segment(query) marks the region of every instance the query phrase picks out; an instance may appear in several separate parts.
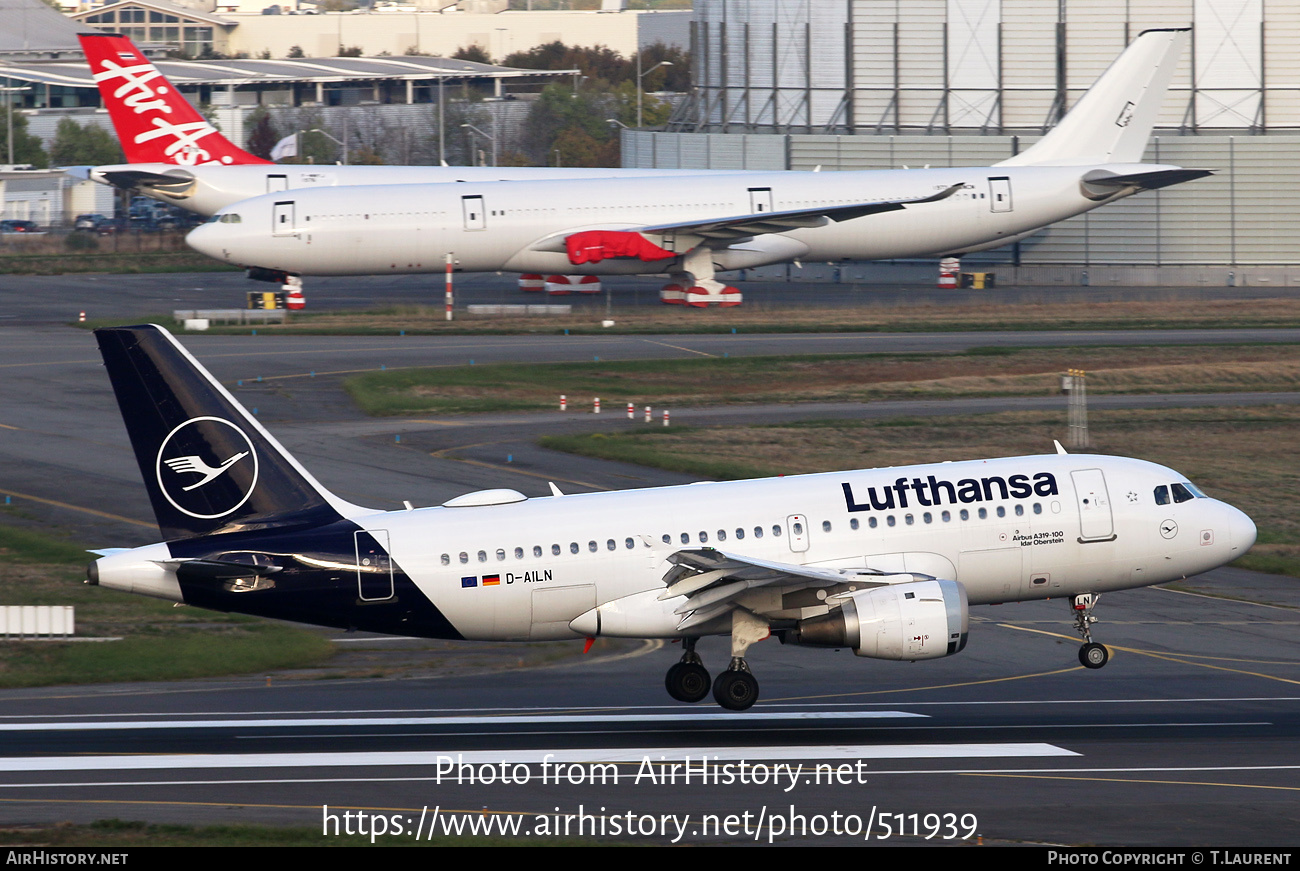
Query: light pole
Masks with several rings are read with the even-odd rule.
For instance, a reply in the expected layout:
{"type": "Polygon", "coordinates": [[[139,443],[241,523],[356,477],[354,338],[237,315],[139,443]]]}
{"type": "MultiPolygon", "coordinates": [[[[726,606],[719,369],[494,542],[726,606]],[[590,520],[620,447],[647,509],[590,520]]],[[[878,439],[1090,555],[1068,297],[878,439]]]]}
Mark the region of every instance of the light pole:
{"type": "Polygon", "coordinates": [[[643,125],[643,112],[642,108],[643,100],[643,78],[655,70],[661,67],[673,66],[673,63],[668,61],[661,61],[649,69],[642,72],[642,56],[639,49],[637,55],[637,105],[636,126],[640,129],[643,125]]]}
{"type": "Polygon", "coordinates": [[[318,132],[342,147],[343,151],[343,165],[348,165],[349,153],[348,142],[339,140],[326,131],[319,128],[313,128],[302,132],[318,132]]]}
{"type": "Polygon", "coordinates": [[[488,139],[491,143],[492,149],[492,164],[495,168],[497,164],[497,138],[476,127],[475,125],[468,123],[462,123],[460,127],[469,129],[488,139]]]}

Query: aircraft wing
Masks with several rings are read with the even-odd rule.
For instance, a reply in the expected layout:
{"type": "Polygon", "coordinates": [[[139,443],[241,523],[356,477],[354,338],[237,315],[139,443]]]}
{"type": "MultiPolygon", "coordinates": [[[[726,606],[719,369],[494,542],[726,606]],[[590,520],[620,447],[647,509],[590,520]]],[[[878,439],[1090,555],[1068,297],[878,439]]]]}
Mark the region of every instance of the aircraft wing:
{"type": "Polygon", "coordinates": [[[796,210],[762,212],[702,221],[688,221],[637,228],[639,232],[649,234],[689,234],[717,240],[730,240],[764,234],[785,232],[790,230],[823,226],[830,221],[843,221],[878,213],[899,210],[908,206],[939,201],[948,198],[964,186],[958,183],[927,197],[876,201],[796,210]]]}
{"type": "Polygon", "coordinates": [[[866,568],[837,569],[795,565],[758,559],[709,548],[679,550],[666,558],[674,566],[665,575],[666,588],[658,597],[660,601],[682,598],[674,613],[684,615],[678,630],[684,630],[707,622],[740,606],[740,598],[755,588],[778,585],[786,592],[804,588],[830,588],[848,584],[863,588],[917,580],[915,573],[885,573],[866,568]]]}

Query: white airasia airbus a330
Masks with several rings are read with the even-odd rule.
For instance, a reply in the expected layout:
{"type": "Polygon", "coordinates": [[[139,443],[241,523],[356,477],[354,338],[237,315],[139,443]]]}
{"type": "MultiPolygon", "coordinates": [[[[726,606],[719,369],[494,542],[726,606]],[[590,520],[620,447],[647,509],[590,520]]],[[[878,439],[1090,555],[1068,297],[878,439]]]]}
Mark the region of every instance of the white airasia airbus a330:
{"type": "Polygon", "coordinates": [[[634,170],[593,168],[408,166],[280,165],[255,156],[233,144],[202,115],[125,35],[92,31],[78,36],[128,163],[90,167],[89,177],[206,216],[232,203],[270,192],[352,185],[378,185],[502,180],[558,179],[652,175],[696,175],[704,170],[634,170]]]}
{"type": "Polygon", "coordinates": [[[1105,665],[1109,652],[1090,636],[1098,594],[1174,580],[1216,568],[1244,554],[1255,542],[1256,527],[1242,511],[1204,495],[1181,474],[1150,462],[1108,456],[1055,454],[623,491],[530,498],[507,488],[469,493],[432,508],[378,511],[348,503],[323,488],[178,342],[157,326],[100,329],[95,333],[165,542],[128,550],[107,551],[88,568],[88,583],[218,610],[400,635],[471,640],[530,641],[606,636],[682,640],[685,653],[666,673],[667,692],[680,701],[696,703],[712,691],[719,705],[740,711],[756,703],[760,689],[745,660],[749,646],[773,635],[788,643],[852,649],[861,657],[911,661],[951,656],[966,647],[969,606],[1055,597],[1069,600],[1083,640],[1079,660],[1092,669],[1105,665]],[[728,666],[712,682],[694,646],[703,635],[730,635],[728,666]]]}
{"type": "Polygon", "coordinates": [[[796,260],[886,259],[967,253],[1013,242],[1053,223],[1128,196],[1207,175],[1210,171],[1140,163],[1173,72],[1188,38],[1187,30],[1159,30],[1142,33],[1054,128],[1030,149],[995,166],[892,171],[733,173],[687,177],[508,181],[303,190],[256,197],[224,208],[188,236],[189,245],[206,254],[242,266],[279,270],[295,275],[347,275],[441,271],[449,254],[458,270],[607,275],[668,273],[672,280],[664,299],[702,304],[734,302],[736,291],[715,280],[715,272],[796,260]]]}

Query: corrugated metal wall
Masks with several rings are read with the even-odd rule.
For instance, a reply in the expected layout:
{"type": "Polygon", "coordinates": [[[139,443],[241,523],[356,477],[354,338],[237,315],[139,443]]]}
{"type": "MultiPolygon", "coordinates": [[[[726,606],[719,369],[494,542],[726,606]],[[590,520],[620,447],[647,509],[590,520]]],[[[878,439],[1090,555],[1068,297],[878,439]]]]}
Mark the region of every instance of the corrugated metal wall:
{"type": "Polygon", "coordinates": [[[697,88],[691,111],[674,120],[676,130],[808,132],[863,131],[1041,130],[1072,105],[1133,38],[1145,29],[1193,26],[1193,46],[1177,73],[1159,126],[1178,130],[1300,129],[1300,5],[1292,0],[799,0],[696,0],[694,16],[697,88]]]}
{"type": "MultiPolygon", "coordinates": [[[[1143,160],[1215,169],[1216,175],[1160,191],[1138,195],[1053,226],[1019,245],[1020,264],[1083,266],[1109,264],[1176,266],[1215,265],[1285,265],[1300,262],[1300,228],[1294,216],[1300,213],[1300,135],[1200,135],[1192,136],[1155,136],[1143,160]]],[[[1009,157],[1017,145],[1010,135],[925,136],[916,134],[868,136],[742,134],[687,134],[623,131],[624,166],[634,167],[744,169],[759,170],[858,170],[932,166],[987,166],[1009,157]]],[[[1010,263],[1017,253],[1009,248],[970,256],[970,261],[1010,263]]],[[[1017,141],[1022,151],[1035,140],[1025,135],[1017,141]]]]}

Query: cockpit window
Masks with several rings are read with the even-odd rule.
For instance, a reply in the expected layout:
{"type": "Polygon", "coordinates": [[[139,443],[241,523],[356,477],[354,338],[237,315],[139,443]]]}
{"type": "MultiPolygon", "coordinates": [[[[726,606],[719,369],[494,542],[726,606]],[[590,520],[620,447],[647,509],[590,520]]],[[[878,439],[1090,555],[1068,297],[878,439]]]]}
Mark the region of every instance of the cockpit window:
{"type": "Polygon", "coordinates": [[[1209,498],[1202,490],[1195,485],[1189,482],[1183,482],[1183,485],[1198,498],[1209,498]]]}
{"type": "Polygon", "coordinates": [[[1175,503],[1182,503],[1196,498],[1189,489],[1183,483],[1173,483],[1171,489],[1175,503]]]}
{"type": "Polygon", "coordinates": [[[1169,488],[1165,485],[1161,485],[1154,488],[1154,497],[1156,505],[1166,505],[1170,503],[1169,488]]]}
{"type": "Polygon", "coordinates": [[[238,224],[242,222],[242,219],[240,215],[235,213],[227,213],[218,216],[217,220],[221,223],[230,224],[238,224]]]}

